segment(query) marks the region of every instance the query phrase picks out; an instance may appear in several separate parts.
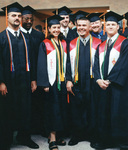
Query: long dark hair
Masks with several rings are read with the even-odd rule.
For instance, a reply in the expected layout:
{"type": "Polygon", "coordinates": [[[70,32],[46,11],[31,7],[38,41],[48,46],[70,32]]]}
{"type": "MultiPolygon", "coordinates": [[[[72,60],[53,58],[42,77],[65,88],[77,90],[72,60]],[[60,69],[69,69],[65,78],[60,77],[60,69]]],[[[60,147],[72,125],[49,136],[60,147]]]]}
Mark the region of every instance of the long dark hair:
{"type": "MultiPolygon", "coordinates": [[[[59,36],[58,34],[58,38],[61,42],[64,38],[64,37],[62,33],[60,32],[59,36]]],[[[51,38],[55,38],[54,37],[48,30],[48,34],[47,39],[51,40],[51,38]]],[[[51,28],[52,25],[47,26],[51,28]]]]}

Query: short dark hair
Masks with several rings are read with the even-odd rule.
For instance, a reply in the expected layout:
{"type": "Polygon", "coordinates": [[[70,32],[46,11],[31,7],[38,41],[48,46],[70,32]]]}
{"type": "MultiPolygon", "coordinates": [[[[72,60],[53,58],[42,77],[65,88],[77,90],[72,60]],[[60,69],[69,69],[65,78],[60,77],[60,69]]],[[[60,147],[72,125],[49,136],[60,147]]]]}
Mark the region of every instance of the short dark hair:
{"type": "MultiPolygon", "coordinates": [[[[61,42],[64,38],[62,33],[61,32],[58,36],[58,38],[61,42]]],[[[54,37],[49,31],[47,38],[47,39],[51,40],[51,38],[55,38],[54,37]]]]}
{"type": "Polygon", "coordinates": [[[34,27],[40,31],[42,31],[42,26],[41,25],[37,25],[34,27]]]}

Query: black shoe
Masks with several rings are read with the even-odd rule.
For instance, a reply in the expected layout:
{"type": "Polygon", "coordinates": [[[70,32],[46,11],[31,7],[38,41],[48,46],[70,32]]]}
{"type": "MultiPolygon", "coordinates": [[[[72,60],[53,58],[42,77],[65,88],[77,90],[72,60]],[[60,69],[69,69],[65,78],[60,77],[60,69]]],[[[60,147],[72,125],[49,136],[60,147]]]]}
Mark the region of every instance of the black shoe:
{"type": "Polygon", "coordinates": [[[57,141],[57,145],[64,146],[66,145],[66,141],[63,140],[65,139],[59,138],[61,139],[57,139],[56,143],[57,141]]]}
{"type": "Polygon", "coordinates": [[[72,137],[68,143],[68,145],[72,146],[78,144],[80,142],[80,138],[76,137],[72,137]]]}
{"type": "Polygon", "coordinates": [[[112,144],[108,143],[95,142],[91,142],[90,145],[92,148],[99,150],[107,149],[108,148],[112,148],[117,147],[112,144]]]}
{"type": "Polygon", "coordinates": [[[121,150],[128,150],[128,144],[120,144],[119,146],[121,150]]]}
{"type": "Polygon", "coordinates": [[[34,149],[38,149],[39,147],[35,142],[30,139],[26,139],[28,140],[18,140],[19,144],[24,145],[30,148],[34,149]]]}
{"type": "Polygon", "coordinates": [[[53,141],[49,143],[49,149],[51,149],[49,150],[58,149],[58,147],[56,141],[53,141]]]}

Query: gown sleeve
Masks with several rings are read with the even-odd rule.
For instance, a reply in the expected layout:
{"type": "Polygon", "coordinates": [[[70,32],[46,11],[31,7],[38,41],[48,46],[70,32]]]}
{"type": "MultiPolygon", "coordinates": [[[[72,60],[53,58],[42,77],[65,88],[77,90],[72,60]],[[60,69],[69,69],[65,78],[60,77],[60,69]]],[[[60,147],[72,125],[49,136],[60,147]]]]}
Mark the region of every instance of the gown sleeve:
{"type": "Polygon", "coordinates": [[[48,75],[47,66],[47,55],[46,48],[44,42],[43,42],[40,44],[38,56],[37,67],[37,85],[43,87],[49,87],[50,84],[49,83],[48,75]]]}

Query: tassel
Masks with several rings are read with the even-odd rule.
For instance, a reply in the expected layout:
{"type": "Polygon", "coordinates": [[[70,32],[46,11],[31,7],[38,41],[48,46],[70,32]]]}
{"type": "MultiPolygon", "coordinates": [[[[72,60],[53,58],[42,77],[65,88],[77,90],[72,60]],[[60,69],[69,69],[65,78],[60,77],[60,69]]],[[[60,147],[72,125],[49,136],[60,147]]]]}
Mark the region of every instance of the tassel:
{"type": "Polygon", "coordinates": [[[45,32],[45,37],[46,39],[48,34],[47,25],[47,18],[45,24],[46,34],[45,32]]]}
{"type": "Polygon", "coordinates": [[[105,35],[105,14],[104,16],[104,26],[103,31],[103,35],[105,35]]]}
{"type": "Polygon", "coordinates": [[[122,33],[124,33],[125,29],[125,19],[124,17],[122,24],[123,22],[123,26],[122,33]]]}
{"type": "Polygon", "coordinates": [[[67,99],[68,105],[70,103],[69,96],[69,92],[67,92],[67,99]]]}
{"type": "Polygon", "coordinates": [[[8,25],[7,14],[7,6],[6,9],[6,28],[8,25]]]}

